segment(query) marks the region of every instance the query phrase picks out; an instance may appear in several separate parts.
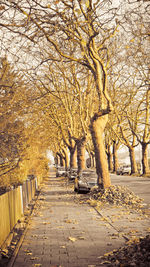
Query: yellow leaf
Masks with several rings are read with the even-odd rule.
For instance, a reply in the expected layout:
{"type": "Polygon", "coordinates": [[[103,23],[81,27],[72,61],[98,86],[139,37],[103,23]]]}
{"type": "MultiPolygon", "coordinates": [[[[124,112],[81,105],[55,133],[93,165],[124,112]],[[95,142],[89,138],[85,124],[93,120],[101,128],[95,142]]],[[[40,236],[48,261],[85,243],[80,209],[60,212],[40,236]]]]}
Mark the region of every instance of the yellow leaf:
{"type": "Polygon", "coordinates": [[[106,253],[105,252],[104,257],[108,257],[110,254],[111,253],[106,253]]]}
{"type": "Polygon", "coordinates": [[[43,222],[44,225],[51,224],[50,222],[43,222]]]}
{"type": "Polygon", "coordinates": [[[82,46],[86,46],[86,40],[82,39],[81,42],[82,46]]]}
{"type": "Polygon", "coordinates": [[[87,8],[89,8],[89,0],[87,0],[86,3],[85,3],[87,8]]]}
{"type": "Polygon", "coordinates": [[[72,221],[68,219],[69,220],[64,220],[65,223],[72,223],[72,221]]]}
{"type": "Polygon", "coordinates": [[[60,246],[60,248],[65,248],[63,249],[67,248],[64,246],[60,246]]]}
{"type": "Polygon", "coordinates": [[[134,42],[136,40],[134,38],[130,40],[130,42],[134,42]]]}
{"type": "Polygon", "coordinates": [[[68,239],[73,242],[75,242],[77,239],[73,237],[69,237],[68,239]]]}
{"type": "Polygon", "coordinates": [[[31,257],[30,260],[38,260],[40,258],[36,257],[31,257]]]}

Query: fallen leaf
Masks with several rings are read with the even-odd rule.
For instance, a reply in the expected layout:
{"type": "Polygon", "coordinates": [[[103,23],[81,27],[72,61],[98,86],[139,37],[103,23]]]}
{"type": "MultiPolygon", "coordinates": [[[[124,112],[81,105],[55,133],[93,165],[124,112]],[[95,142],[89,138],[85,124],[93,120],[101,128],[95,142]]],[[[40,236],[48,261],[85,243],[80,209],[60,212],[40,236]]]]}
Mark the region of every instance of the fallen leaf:
{"type": "Polygon", "coordinates": [[[110,264],[112,263],[110,261],[105,261],[101,262],[101,265],[105,264],[103,265],[110,264]]]}
{"type": "Polygon", "coordinates": [[[68,237],[69,240],[73,242],[75,242],[77,239],[73,237],[68,237]]]}
{"type": "Polygon", "coordinates": [[[78,221],[74,220],[73,224],[78,224],[78,221]]]}
{"type": "Polygon", "coordinates": [[[101,259],[105,256],[100,256],[96,258],[101,259]]]}
{"type": "Polygon", "coordinates": [[[63,221],[66,223],[72,223],[72,221],[68,219],[63,221]]]}
{"type": "Polygon", "coordinates": [[[27,252],[26,255],[32,255],[32,252],[27,252]]]}
{"type": "Polygon", "coordinates": [[[82,240],[86,239],[82,236],[78,237],[78,239],[82,240]]]}
{"type": "Polygon", "coordinates": [[[38,260],[40,258],[36,257],[31,257],[30,260],[38,260]]]}
{"type": "Polygon", "coordinates": [[[32,254],[31,250],[25,250],[23,251],[27,254],[25,255],[32,255],[32,254]]]}

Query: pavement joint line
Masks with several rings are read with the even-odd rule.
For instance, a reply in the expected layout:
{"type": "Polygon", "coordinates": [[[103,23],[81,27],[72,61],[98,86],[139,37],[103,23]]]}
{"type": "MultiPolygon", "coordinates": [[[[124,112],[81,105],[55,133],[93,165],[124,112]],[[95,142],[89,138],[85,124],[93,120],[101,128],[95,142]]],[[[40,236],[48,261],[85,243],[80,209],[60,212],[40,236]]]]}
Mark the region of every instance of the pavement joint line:
{"type": "MultiPolygon", "coordinates": [[[[97,207],[91,207],[90,204],[86,203],[84,204],[86,204],[91,208],[93,208],[97,213],[100,217],[104,218],[104,215],[103,217],[102,213],[99,212],[96,208],[97,207]]],[[[110,220],[106,222],[119,234],[120,232],[110,221],[110,220]]],[[[126,235],[122,235],[122,237],[126,240],[124,241],[129,241],[130,240],[126,235]]]]}
{"type": "MultiPolygon", "coordinates": [[[[114,229],[114,230],[118,232],[118,235],[120,233],[118,229],[109,221],[106,222],[114,229]]],[[[94,209],[98,214],[100,216],[103,218],[105,217],[96,209],[96,207],[91,207],[94,209]]],[[[129,241],[129,238],[124,235],[121,236],[127,241],[129,241]]],[[[89,207],[90,207],[92,206],[89,205],[88,203],[89,207]]]]}
{"type": "MultiPolygon", "coordinates": [[[[97,207],[91,207],[90,204],[86,203],[89,207],[94,209],[100,217],[104,218],[104,216],[95,208],[97,207]]],[[[107,222],[114,230],[118,232],[118,235],[120,233],[118,229],[109,221],[107,221],[107,222]]],[[[126,235],[122,235],[123,238],[127,241],[129,241],[129,239],[126,235]]]]}

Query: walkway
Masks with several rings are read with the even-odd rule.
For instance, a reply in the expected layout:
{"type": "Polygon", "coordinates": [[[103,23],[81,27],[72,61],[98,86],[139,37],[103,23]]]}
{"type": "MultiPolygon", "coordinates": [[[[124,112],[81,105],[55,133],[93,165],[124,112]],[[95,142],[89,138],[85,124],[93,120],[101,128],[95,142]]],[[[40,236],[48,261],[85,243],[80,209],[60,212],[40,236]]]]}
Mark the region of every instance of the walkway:
{"type": "Polygon", "coordinates": [[[51,172],[50,177],[46,180],[41,193],[36,204],[34,211],[23,242],[13,266],[16,267],[28,267],[32,266],[37,267],[41,266],[44,267],[55,267],[59,266],[64,267],[90,267],[101,266],[99,258],[106,253],[114,249],[118,248],[126,242],[123,236],[119,235],[115,228],[105,223],[105,219],[98,214],[95,209],[86,204],[81,204],[79,195],[75,194],[70,185],[68,185],[65,178],[55,178],[55,172],[51,172]]]}

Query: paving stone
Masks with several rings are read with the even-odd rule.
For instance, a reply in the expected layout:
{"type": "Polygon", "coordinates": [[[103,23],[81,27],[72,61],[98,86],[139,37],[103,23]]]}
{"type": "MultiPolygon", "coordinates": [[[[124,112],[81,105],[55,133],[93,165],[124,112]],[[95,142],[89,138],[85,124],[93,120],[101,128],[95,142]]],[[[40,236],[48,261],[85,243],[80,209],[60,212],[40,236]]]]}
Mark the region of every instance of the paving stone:
{"type": "MultiPolygon", "coordinates": [[[[117,232],[114,228],[107,223],[101,220],[102,216],[98,215],[96,210],[87,204],[81,205],[78,200],[78,195],[74,193],[68,184],[66,178],[55,178],[55,173],[54,171],[50,173],[50,177],[45,182],[45,186],[43,185],[42,190],[40,194],[22,245],[20,249],[13,267],[27,267],[34,266],[34,264],[40,264],[44,267],[52,267],[56,266],[67,267],[83,267],[100,266],[98,257],[112,250],[118,248],[125,243],[125,239],[121,236],[118,236],[117,239],[112,239],[112,235],[117,232]],[[26,255],[25,250],[31,251],[32,255],[26,255]]],[[[108,216],[107,211],[104,211],[104,216],[108,216]]],[[[121,223],[125,223],[123,217],[121,223]]],[[[116,227],[119,225],[117,221],[116,227]]]]}

